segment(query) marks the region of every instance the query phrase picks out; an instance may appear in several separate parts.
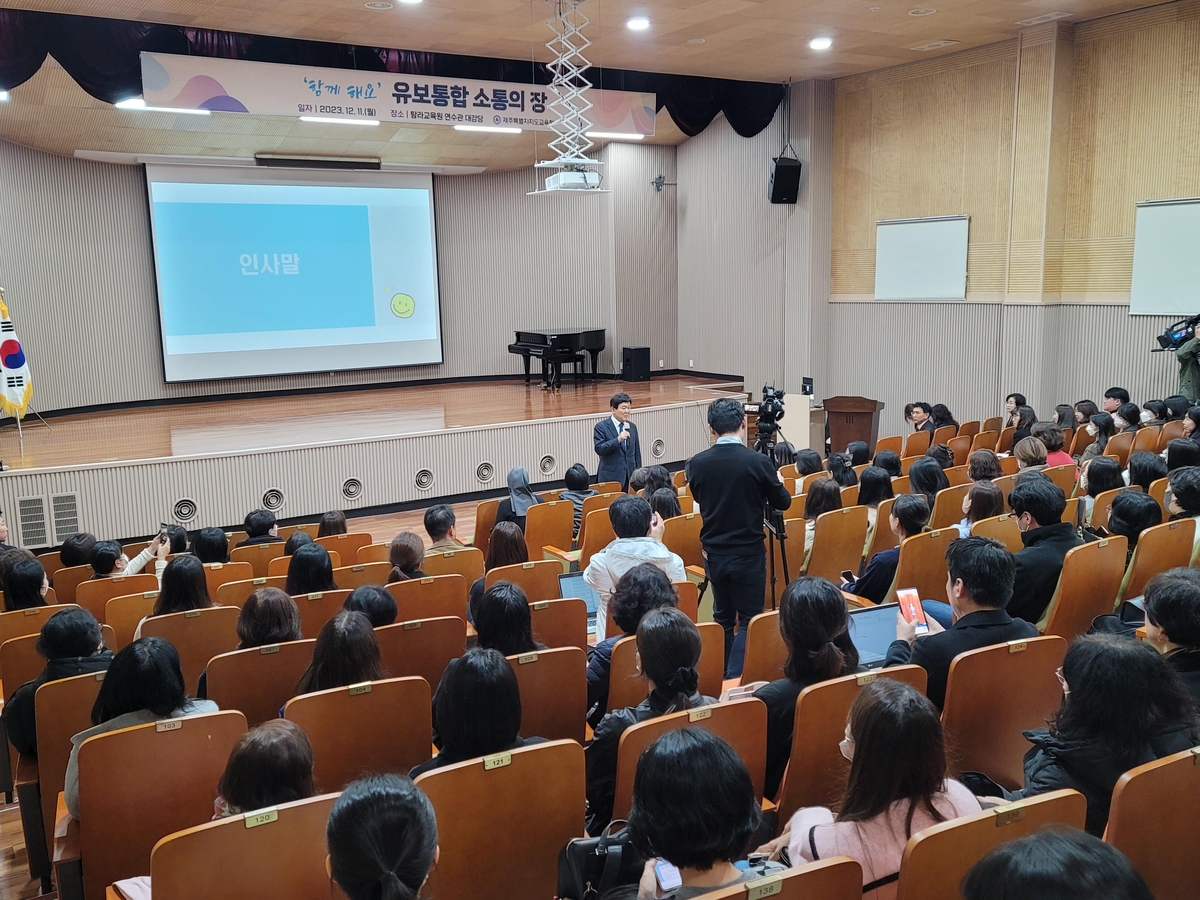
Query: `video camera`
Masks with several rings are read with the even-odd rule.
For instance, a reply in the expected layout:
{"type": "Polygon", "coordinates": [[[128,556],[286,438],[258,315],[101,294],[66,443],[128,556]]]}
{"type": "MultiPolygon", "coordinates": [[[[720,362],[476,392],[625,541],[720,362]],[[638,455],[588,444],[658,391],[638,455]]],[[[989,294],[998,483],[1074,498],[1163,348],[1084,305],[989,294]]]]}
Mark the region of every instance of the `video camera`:
{"type": "Polygon", "coordinates": [[[773,438],[779,428],[778,423],[785,415],[783,400],[785,392],[772,385],[768,384],[763,386],[761,402],[757,406],[757,430],[760,437],[773,438]]]}
{"type": "Polygon", "coordinates": [[[1162,334],[1156,338],[1162,350],[1175,350],[1194,337],[1197,327],[1200,323],[1200,315],[1196,315],[1187,319],[1174,323],[1162,334]]]}

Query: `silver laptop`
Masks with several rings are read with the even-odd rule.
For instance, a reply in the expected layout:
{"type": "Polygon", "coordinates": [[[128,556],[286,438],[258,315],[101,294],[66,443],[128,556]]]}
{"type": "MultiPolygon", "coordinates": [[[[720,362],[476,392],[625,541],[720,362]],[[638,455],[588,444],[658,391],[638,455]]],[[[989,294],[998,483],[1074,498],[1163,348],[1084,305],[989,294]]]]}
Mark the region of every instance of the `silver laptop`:
{"type": "Polygon", "coordinates": [[[587,609],[588,634],[594,634],[597,626],[597,613],[600,598],[595,590],[585,581],[582,572],[559,573],[560,597],[565,598],[579,598],[585,601],[587,609]]]}
{"type": "Polygon", "coordinates": [[[882,668],[889,647],[896,638],[896,616],[899,604],[891,603],[883,605],[860,609],[851,609],[850,614],[850,636],[859,654],[860,665],[869,669],[882,668]]]}

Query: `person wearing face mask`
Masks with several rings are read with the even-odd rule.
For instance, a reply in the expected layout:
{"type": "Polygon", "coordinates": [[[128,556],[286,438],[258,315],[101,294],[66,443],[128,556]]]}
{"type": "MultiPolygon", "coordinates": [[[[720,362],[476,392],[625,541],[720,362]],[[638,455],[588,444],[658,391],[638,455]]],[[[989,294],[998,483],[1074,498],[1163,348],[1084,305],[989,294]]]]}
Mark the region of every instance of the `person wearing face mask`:
{"type": "Polygon", "coordinates": [[[1093,458],[1104,455],[1109,439],[1117,433],[1113,418],[1107,413],[1098,413],[1092,416],[1085,430],[1096,439],[1084,449],[1078,461],[1081,467],[1087,465],[1093,458]]]}
{"type": "Polygon", "coordinates": [[[1016,569],[1012,597],[1006,608],[1011,616],[1036,624],[1042,619],[1057,587],[1066,553],[1083,542],[1071,523],[1060,521],[1066,505],[1065,495],[1061,489],[1046,478],[1038,477],[1019,483],[1009,495],[1009,504],[1017,521],[1024,547],[1015,557],[1016,569]]]}
{"type": "Polygon", "coordinates": [[[1141,410],[1135,403],[1123,403],[1112,415],[1114,426],[1117,433],[1127,432],[1134,433],[1142,427],[1141,410]]]}

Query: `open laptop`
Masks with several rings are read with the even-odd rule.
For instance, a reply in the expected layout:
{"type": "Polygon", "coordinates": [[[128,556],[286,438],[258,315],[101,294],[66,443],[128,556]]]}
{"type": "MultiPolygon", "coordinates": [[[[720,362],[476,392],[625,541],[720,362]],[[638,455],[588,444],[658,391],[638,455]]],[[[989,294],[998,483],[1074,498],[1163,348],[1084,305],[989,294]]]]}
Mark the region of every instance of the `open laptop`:
{"type": "Polygon", "coordinates": [[[599,601],[598,593],[585,581],[582,571],[559,574],[560,596],[564,598],[579,598],[585,601],[587,608],[587,626],[588,634],[594,634],[597,626],[597,616],[599,601]]]}
{"type": "Polygon", "coordinates": [[[896,602],[879,606],[850,610],[850,636],[859,654],[859,664],[868,669],[882,668],[889,647],[896,639],[896,616],[899,606],[896,602]]]}

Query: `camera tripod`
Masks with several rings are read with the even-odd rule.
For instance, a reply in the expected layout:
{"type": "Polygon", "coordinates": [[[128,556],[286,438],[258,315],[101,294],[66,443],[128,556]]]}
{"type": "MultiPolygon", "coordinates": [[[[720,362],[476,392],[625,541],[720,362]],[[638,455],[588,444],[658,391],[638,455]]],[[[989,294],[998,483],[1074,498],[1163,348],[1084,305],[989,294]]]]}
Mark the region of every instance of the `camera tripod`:
{"type": "MultiPolygon", "coordinates": [[[[787,536],[785,522],[782,511],[775,509],[769,502],[764,505],[764,522],[768,536],[768,551],[769,581],[771,588],[771,608],[776,609],[778,605],[777,578],[774,549],[775,541],[779,542],[785,589],[791,581],[787,553],[787,536]]],[[[755,444],[754,450],[767,456],[773,467],[778,468],[775,455],[776,435],[782,433],[777,423],[772,423],[770,428],[764,433],[760,422],[760,428],[755,444]]]]}

